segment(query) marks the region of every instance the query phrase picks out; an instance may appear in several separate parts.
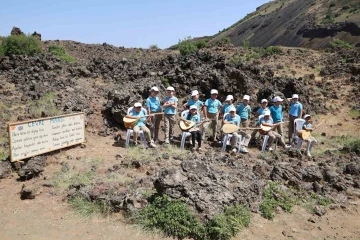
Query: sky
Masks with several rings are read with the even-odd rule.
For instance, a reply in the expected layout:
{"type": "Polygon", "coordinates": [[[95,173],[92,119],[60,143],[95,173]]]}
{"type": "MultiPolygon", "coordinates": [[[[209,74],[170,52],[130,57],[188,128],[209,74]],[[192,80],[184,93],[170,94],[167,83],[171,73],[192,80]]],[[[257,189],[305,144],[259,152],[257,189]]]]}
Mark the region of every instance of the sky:
{"type": "Polygon", "coordinates": [[[72,40],[87,43],[107,43],[116,46],[147,48],[151,45],[156,45],[161,48],[167,48],[188,36],[196,37],[212,35],[225,28],[230,26],[269,0],[180,0],[130,0],[126,1],[120,0],[15,0],[1,0],[0,15],[0,35],[5,36],[9,35],[13,26],[19,27],[24,33],[32,33],[36,31],[42,34],[42,40],[72,40]]]}

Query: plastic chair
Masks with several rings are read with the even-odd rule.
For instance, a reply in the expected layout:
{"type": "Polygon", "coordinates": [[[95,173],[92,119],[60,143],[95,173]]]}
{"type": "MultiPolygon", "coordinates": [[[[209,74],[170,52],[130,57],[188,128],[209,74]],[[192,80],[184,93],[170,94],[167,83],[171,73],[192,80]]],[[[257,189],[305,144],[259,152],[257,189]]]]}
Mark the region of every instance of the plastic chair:
{"type": "MultiPolygon", "coordinates": [[[[221,151],[224,152],[226,150],[226,146],[230,143],[230,141],[233,136],[232,134],[224,134],[222,149],[221,151]]],[[[238,152],[240,152],[240,148],[243,140],[241,135],[239,135],[238,144],[238,152]]],[[[223,120],[225,120],[225,117],[230,113],[225,113],[227,114],[224,114],[223,120]]]]}
{"type": "Polygon", "coordinates": [[[293,139],[295,139],[297,147],[297,149],[300,149],[302,144],[303,140],[298,137],[297,134],[298,131],[302,130],[303,125],[305,122],[305,120],[300,118],[298,118],[294,120],[294,128],[293,139]]]}
{"type": "MultiPolygon", "coordinates": [[[[138,136],[139,138],[139,135],[144,149],[148,148],[147,147],[147,144],[145,135],[143,131],[141,130],[140,129],[138,136]]],[[[130,140],[131,136],[133,133],[133,129],[127,129],[126,140],[125,147],[128,147],[129,145],[130,140]]],[[[129,107],[127,111],[127,114],[131,114],[130,113],[133,109],[133,107],[129,107]]],[[[147,110],[144,108],[142,108],[141,111],[143,111],[146,116],[147,114],[147,110]]]]}
{"type": "MultiPolygon", "coordinates": [[[[180,149],[184,149],[184,145],[185,145],[186,138],[191,136],[191,133],[189,132],[182,132],[181,141],[180,149]]],[[[184,118],[186,117],[189,112],[189,110],[183,110],[185,111],[181,112],[181,117],[184,118]]]]}

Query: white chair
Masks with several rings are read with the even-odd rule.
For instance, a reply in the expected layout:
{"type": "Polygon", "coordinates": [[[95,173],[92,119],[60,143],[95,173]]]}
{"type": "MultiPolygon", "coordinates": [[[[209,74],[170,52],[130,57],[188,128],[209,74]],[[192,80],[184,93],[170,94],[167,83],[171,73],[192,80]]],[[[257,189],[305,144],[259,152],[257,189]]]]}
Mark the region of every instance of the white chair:
{"type": "MultiPolygon", "coordinates": [[[[147,144],[145,135],[143,131],[141,130],[140,129],[138,136],[139,138],[139,135],[144,149],[148,148],[147,147],[147,144]]],[[[126,140],[125,147],[128,147],[129,145],[130,140],[131,136],[133,133],[133,129],[127,129],[126,140]]],[[[133,109],[133,107],[129,107],[127,111],[127,114],[131,114],[130,113],[133,109]]],[[[141,111],[143,111],[146,116],[147,114],[147,110],[144,108],[142,108],[141,111]]]]}
{"type": "Polygon", "coordinates": [[[305,122],[305,120],[300,118],[298,118],[294,120],[294,128],[293,139],[295,139],[297,145],[297,149],[300,149],[302,144],[303,140],[298,137],[297,134],[298,131],[302,130],[303,125],[305,122]]]}
{"type": "MultiPolygon", "coordinates": [[[[189,132],[182,132],[181,142],[180,149],[184,149],[185,142],[187,137],[191,136],[191,133],[189,132]]],[[[183,110],[185,111],[181,112],[181,117],[184,118],[188,115],[186,114],[189,114],[189,110],[183,110]]]]}
{"type": "MultiPolygon", "coordinates": [[[[232,134],[224,134],[222,149],[221,151],[224,152],[226,150],[226,146],[230,143],[230,141],[233,136],[232,134]]],[[[240,152],[241,145],[243,140],[241,135],[239,135],[238,144],[238,152],[240,152]]],[[[223,122],[225,119],[225,117],[230,113],[226,113],[223,118],[223,122]]]]}

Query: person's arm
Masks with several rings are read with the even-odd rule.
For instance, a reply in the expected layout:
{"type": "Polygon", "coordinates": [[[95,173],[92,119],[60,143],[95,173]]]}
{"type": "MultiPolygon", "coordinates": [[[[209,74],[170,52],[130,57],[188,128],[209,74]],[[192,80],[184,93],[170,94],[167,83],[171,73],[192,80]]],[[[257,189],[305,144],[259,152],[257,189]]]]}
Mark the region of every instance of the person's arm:
{"type": "Polygon", "coordinates": [[[249,107],[248,110],[248,119],[250,119],[251,115],[251,107],[249,107]]]}
{"type": "Polygon", "coordinates": [[[261,125],[271,127],[275,126],[274,125],[269,123],[266,123],[263,121],[262,120],[261,125]]]}
{"type": "Polygon", "coordinates": [[[183,104],[183,109],[186,110],[188,109],[188,103],[187,102],[183,104]]]}
{"type": "Polygon", "coordinates": [[[129,114],[125,116],[128,118],[133,119],[137,119],[141,118],[138,116],[134,116],[129,114]]]}
{"type": "Polygon", "coordinates": [[[297,117],[301,118],[303,114],[303,107],[301,105],[300,111],[300,115],[297,117]]]}
{"type": "Polygon", "coordinates": [[[171,103],[170,107],[171,105],[171,107],[176,109],[178,105],[178,102],[177,101],[173,103],[171,103]]]}

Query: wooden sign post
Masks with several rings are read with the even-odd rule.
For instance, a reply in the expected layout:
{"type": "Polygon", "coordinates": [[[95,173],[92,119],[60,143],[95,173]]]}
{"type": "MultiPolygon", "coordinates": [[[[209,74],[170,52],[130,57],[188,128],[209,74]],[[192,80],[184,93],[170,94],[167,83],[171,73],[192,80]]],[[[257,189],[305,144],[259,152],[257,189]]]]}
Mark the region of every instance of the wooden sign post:
{"type": "Polygon", "coordinates": [[[34,156],[85,142],[85,113],[76,113],[71,114],[38,119],[21,122],[9,123],[8,125],[10,149],[10,158],[11,162],[17,161],[34,156]]]}

